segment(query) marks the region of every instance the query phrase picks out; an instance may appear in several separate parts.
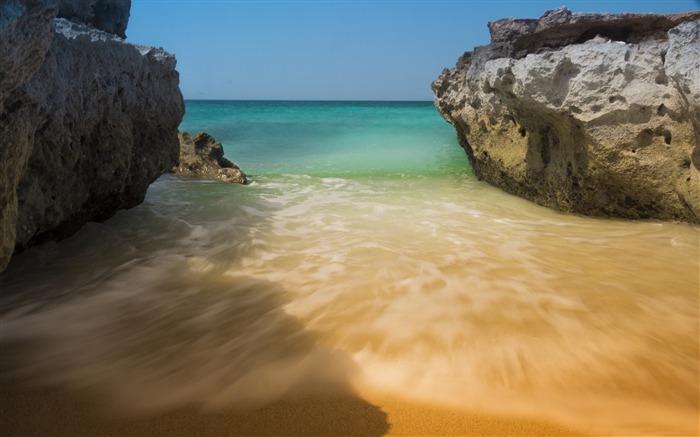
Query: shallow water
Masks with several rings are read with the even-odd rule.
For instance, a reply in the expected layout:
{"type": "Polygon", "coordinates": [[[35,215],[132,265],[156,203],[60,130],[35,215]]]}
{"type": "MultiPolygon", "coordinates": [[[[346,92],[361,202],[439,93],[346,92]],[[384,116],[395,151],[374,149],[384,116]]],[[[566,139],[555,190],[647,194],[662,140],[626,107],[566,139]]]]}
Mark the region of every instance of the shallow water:
{"type": "Polygon", "coordinates": [[[118,407],[140,411],[194,404],[209,408],[233,405],[259,405],[296,391],[367,390],[382,391],[500,413],[522,413],[559,420],[586,430],[632,434],[698,433],[699,351],[700,228],[682,224],[595,219],[560,214],[509,195],[473,179],[451,129],[428,104],[189,102],[183,129],[205,130],[224,143],[228,155],[252,175],[251,186],[235,186],[164,176],[151,187],[145,203],[102,224],[90,224],[71,239],[35,248],[15,258],[0,279],[2,344],[22,346],[24,363],[15,371],[28,380],[102,390],[118,407]]]}

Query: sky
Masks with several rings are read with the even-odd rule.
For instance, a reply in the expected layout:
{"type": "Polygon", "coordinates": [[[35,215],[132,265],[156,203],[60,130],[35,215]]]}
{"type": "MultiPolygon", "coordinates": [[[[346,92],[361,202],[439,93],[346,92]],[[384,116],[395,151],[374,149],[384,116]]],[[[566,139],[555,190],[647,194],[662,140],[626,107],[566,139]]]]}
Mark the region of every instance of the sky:
{"type": "Polygon", "coordinates": [[[507,17],[535,18],[564,4],[575,12],[638,12],[671,13],[700,10],[700,0],[607,0],[603,1],[525,0],[377,0],[242,0],[132,0],[130,21],[126,33],[128,42],[162,47],[176,55],[181,87],[185,99],[298,100],[433,100],[430,84],[444,68],[453,66],[460,55],[476,46],[489,44],[488,22],[507,17]]]}

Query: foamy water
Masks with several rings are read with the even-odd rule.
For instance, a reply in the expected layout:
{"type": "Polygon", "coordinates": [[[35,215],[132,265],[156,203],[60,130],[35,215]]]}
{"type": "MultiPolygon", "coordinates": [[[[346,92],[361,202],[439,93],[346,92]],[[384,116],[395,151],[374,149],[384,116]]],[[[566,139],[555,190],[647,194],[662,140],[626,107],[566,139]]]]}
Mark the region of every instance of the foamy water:
{"type": "Polygon", "coordinates": [[[208,408],[267,403],[289,392],[342,390],[381,391],[499,413],[533,414],[597,432],[641,434],[698,433],[698,361],[700,265],[700,229],[684,224],[595,219],[560,214],[506,194],[473,179],[464,169],[465,157],[441,150],[458,145],[439,143],[439,155],[464,160],[448,170],[440,159],[426,171],[352,172],[332,177],[320,171],[290,173],[260,172],[247,187],[163,177],[151,187],[145,203],[102,224],[90,224],[71,239],[37,248],[15,258],[0,282],[2,289],[2,343],[22,347],[25,362],[13,371],[37,382],[89,388],[105,393],[118,408],[138,411],[175,408],[193,403],[208,408]]]}

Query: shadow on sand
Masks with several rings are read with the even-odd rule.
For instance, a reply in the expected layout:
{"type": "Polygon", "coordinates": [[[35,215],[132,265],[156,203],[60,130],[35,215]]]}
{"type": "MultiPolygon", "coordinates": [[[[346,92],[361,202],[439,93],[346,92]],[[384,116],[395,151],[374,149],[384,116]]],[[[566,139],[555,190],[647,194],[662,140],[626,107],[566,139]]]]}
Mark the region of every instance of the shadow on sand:
{"type": "Polygon", "coordinates": [[[126,268],[96,285],[100,289],[45,307],[36,307],[29,311],[11,311],[2,315],[0,432],[4,435],[342,435],[380,436],[389,430],[385,412],[357,396],[350,385],[355,366],[348,354],[319,346],[319,336],[284,311],[286,292],[279,285],[247,277],[233,277],[214,272],[192,272],[184,258],[173,258],[126,268]]]}

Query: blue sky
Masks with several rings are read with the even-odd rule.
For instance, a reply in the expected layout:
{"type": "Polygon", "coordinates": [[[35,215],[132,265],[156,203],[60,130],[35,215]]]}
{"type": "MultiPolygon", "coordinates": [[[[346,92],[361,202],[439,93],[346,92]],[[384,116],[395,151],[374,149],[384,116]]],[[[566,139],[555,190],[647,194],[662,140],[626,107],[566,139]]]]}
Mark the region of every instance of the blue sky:
{"type": "Polygon", "coordinates": [[[487,22],[507,17],[536,18],[546,11],[565,4],[574,12],[640,12],[673,13],[700,9],[700,0],[571,1],[555,0],[451,0],[415,1],[309,0],[305,1],[169,0],[132,0],[131,16],[127,32],[127,41],[162,47],[176,54],[183,96],[187,99],[341,100],[432,100],[430,82],[446,67],[451,67],[463,52],[489,42],[487,22]]]}

